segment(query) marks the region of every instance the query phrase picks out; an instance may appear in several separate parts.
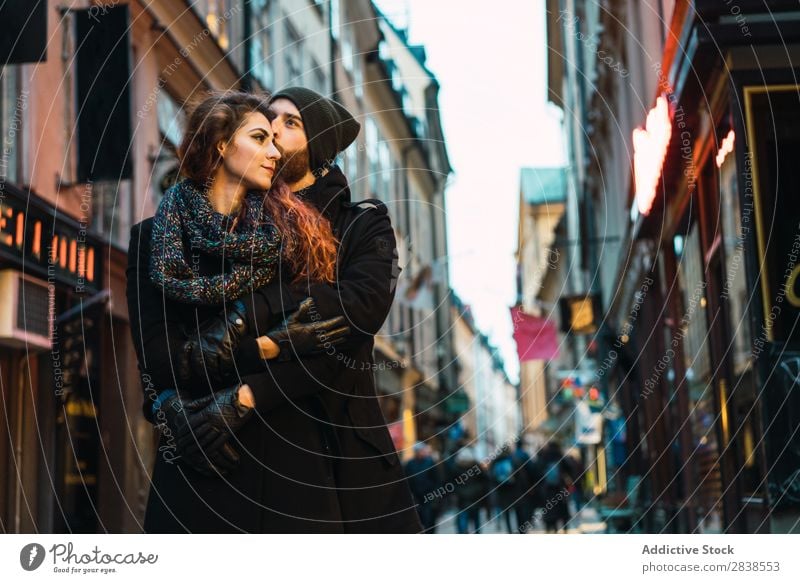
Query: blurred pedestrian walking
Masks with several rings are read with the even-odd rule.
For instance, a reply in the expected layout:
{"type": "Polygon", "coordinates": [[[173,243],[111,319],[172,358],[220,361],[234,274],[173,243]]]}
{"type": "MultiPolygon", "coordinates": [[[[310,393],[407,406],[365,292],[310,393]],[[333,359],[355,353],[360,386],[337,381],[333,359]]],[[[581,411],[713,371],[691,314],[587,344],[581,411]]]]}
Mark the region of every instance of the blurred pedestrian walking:
{"type": "Polygon", "coordinates": [[[459,534],[481,533],[480,509],[488,492],[488,485],[485,470],[480,467],[475,451],[471,446],[463,446],[456,455],[451,478],[455,485],[455,492],[458,515],[457,516],[457,529],[459,534]]]}
{"type": "Polygon", "coordinates": [[[516,532],[512,527],[511,515],[514,511],[515,506],[519,497],[519,474],[516,470],[510,446],[505,445],[499,454],[493,461],[490,466],[495,495],[495,503],[497,510],[496,516],[504,520],[508,533],[516,532]]]}
{"type": "Polygon", "coordinates": [[[565,460],[565,456],[561,447],[557,442],[551,440],[540,453],[541,465],[543,473],[542,479],[544,502],[542,515],[546,531],[556,533],[561,527],[566,533],[570,515],[567,500],[572,479],[570,475],[571,469],[569,462],[565,460]]]}
{"type": "Polygon", "coordinates": [[[406,463],[405,469],[407,478],[420,518],[423,528],[423,532],[431,534],[436,531],[436,521],[439,511],[441,498],[434,495],[442,484],[441,476],[429,446],[423,442],[418,442],[413,446],[414,457],[406,463]]]}

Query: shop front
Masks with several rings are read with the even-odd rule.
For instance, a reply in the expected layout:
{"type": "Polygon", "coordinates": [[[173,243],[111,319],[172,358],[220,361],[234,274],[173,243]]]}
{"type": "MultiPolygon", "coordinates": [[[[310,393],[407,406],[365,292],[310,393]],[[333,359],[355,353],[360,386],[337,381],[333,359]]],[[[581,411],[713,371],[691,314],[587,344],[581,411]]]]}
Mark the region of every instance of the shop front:
{"type": "MultiPolygon", "coordinates": [[[[798,45],[789,45],[798,15],[787,14],[771,26],[756,26],[746,38],[741,33],[741,23],[715,12],[698,13],[681,36],[698,34],[698,42],[682,55],[667,58],[660,71],[659,99],[645,128],[650,144],[664,143],[663,165],[634,165],[637,172],[657,172],[652,190],[636,189],[635,239],[654,241],[651,274],[659,292],[646,295],[637,327],[635,352],[639,355],[637,396],[644,465],[648,476],[649,507],[665,509],[652,528],[700,532],[787,532],[800,516],[800,441],[796,382],[800,381],[800,338],[796,329],[799,312],[800,203],[796,195],[800,179],[794,167],[800,153],[800,88],[795,81],[798,45]]],[[[749,12],[750,22],[761,22],[755,12],[749,12]]],[[[637,187],[649,182],[637,174],[637,187]]]]}
{"type": "Polygon", "coordinates": [[[0,346],[0,382],[3,389],[0,408],[7,427],[0,434],[0,523],[4,532],[85,532],[134,530],[141,517],[142,465],[152,448],[151,436],[138,425],[140,395],[124,309],[124,254],[91,232],[89,225],[62,213],[34,193],[3,182],[0,204],[0,346]]]}

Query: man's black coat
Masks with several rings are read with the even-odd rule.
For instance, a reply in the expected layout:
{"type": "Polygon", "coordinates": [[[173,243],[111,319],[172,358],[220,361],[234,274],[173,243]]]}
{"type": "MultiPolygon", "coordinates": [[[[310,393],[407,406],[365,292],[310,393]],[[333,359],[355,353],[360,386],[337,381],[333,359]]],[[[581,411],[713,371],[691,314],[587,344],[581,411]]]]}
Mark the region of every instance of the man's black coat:
{"type": "MultiPolygon", "coordinates": [[[[386,318],[393,296],[398,269],[394,235],[385,207],[379,203],[352,204],[345,178],[336,166],[303,194],[329,218],[339,243],[336,284],[292,285],[286,275],[245,297],[251,333],[243,343],[237,361],[242,380],[252,388],[256,399],[256,416],[232,439],[242,459],[238,470],[225,477],[205,477],[176,460],[172,438],[162,433],[145,519],[145,532],[419,532],[421,527],[399,460],[378,404],[373,375],[373,337],[386,318]],[[321,319],[344,314],[353,331],[346,344],[333,347],[324,355],[266,364],[258,358],[256,340],[308,295],[314,298],[321,319]]],[[[178,385],[173,365],[184,340],[184,333],[220,311],[219,306],[199,307],[172,301],[152,284],[148,275],[152,218],[132,227],[129,257],[127,290],[131,327],[145,391],[143,412],[151,422],[158,423],[150,408],[160,390],[178,385]]],[[[200,274],[213,274],[226,267],[216,258],[202,254],[197,258],[200,274]]],[[[183,392],[198,396],[210,388],[178,387],[183,392]]]]}

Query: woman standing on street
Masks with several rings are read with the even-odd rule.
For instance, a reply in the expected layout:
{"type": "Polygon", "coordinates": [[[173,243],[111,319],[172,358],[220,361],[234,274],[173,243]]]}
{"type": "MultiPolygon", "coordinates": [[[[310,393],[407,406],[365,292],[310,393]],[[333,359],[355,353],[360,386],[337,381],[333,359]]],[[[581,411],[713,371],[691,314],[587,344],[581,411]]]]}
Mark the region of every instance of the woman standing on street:
{"type": "MultiPolygon", "coordinates": [[[[207,97],[189,116],[187,131],[179,151],[182,174],[189,177],[168,191],[155,216],[133,227],[129,251],[128,298],[131,326],[145,388],[144,415],[162,429],[144,525],[146,532],[342,532],[346,530],[337,483],[341,450],[341,422],[332,422],[330,399],[321,399],[323,391],[333,394],[334,408],[345,409],[349,387],[336,387],[341,361],[319,352],[335,350],[350,333],[341,316],[322,320],[309,299],[293,315],[273,314],[270,322],[258,322],[258,329],[270,331],[264,336],[253,338],[242,305],[253,291],[281,279],[333,282],[337,244],[327,220],[274,179],[280,154],[274,144],[267,101],[255,95],[233,92],[207,97]]],[[[414,521],[398,511],[393,530],[407,532],[414,521]]],[[[398,483],[398,474],[390,471],[385,480],[398,483]]],[[[399,489],[397,507],[407,506],[399,489]]]]}

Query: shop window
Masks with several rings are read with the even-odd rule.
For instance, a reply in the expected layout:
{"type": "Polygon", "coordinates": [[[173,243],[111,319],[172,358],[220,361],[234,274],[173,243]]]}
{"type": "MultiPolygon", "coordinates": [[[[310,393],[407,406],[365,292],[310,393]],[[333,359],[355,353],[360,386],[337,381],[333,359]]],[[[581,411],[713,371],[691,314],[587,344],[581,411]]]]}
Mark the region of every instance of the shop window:
{"type": "Polygon", "coordinates": [[[714,403],[714,388],[709,351],[708,331],[706,318],[707,292],[704,280],[699,228],[697,222],[692,222],[686,236],[675,237],[674,245],[678,262],[678,274],[682,295],[683,312],[678,332],[683,338],[687,387],[689,391],[690,405],[690,420],[693,438],[695,479],[699,486],[697,499],[701,512],[701,531],[714,532],[721,528],[721,509],[722,487],[719,463],[719,449],[715,426],[717,416],[714,403]]]}
{"type": "Polygon", "coordinates": [[[745,173],[752,181],[758,178],[757,192],[744,192],[748,203],[755,193],[756,209],[760,216],[759,225],[760,252],[764,258],[763,270],[766,275],[764,312],[768,338],[777,342],[787,342],[800,349],[800,328],[797,324],[800,317],[800,189],[800,175],[797,171],[797,161],[800,157],[800,104],[797,97],[797,88],[793,87],[789,90],[761,92],[751,97],[750,124],[754,139],[748,141],[754,149],[752,168],[745,173]]]}
{"type": "Polygon", "coordinates": [[[797,170],[797,161],[800,156],[800,105],[797,98],[799,87],[794,83],[789,85],[745,87],[744,91],[748,150],[740,180],[743,226],[751,206],[757,219],[746,225],[750,227],[755,223],[759,279],[763,300],[762,326],[754,330],[753,350],[771,373],[760,384],[757,391],[763,417],[765,464],[768,469],[767,479],[772,511],[797,510],[800,500],[797,487],[800,463],[800,438],[796,430],[800,422],[800,393],[797,389],[800,378],[800,261],[800,180],[797,170]]]}

